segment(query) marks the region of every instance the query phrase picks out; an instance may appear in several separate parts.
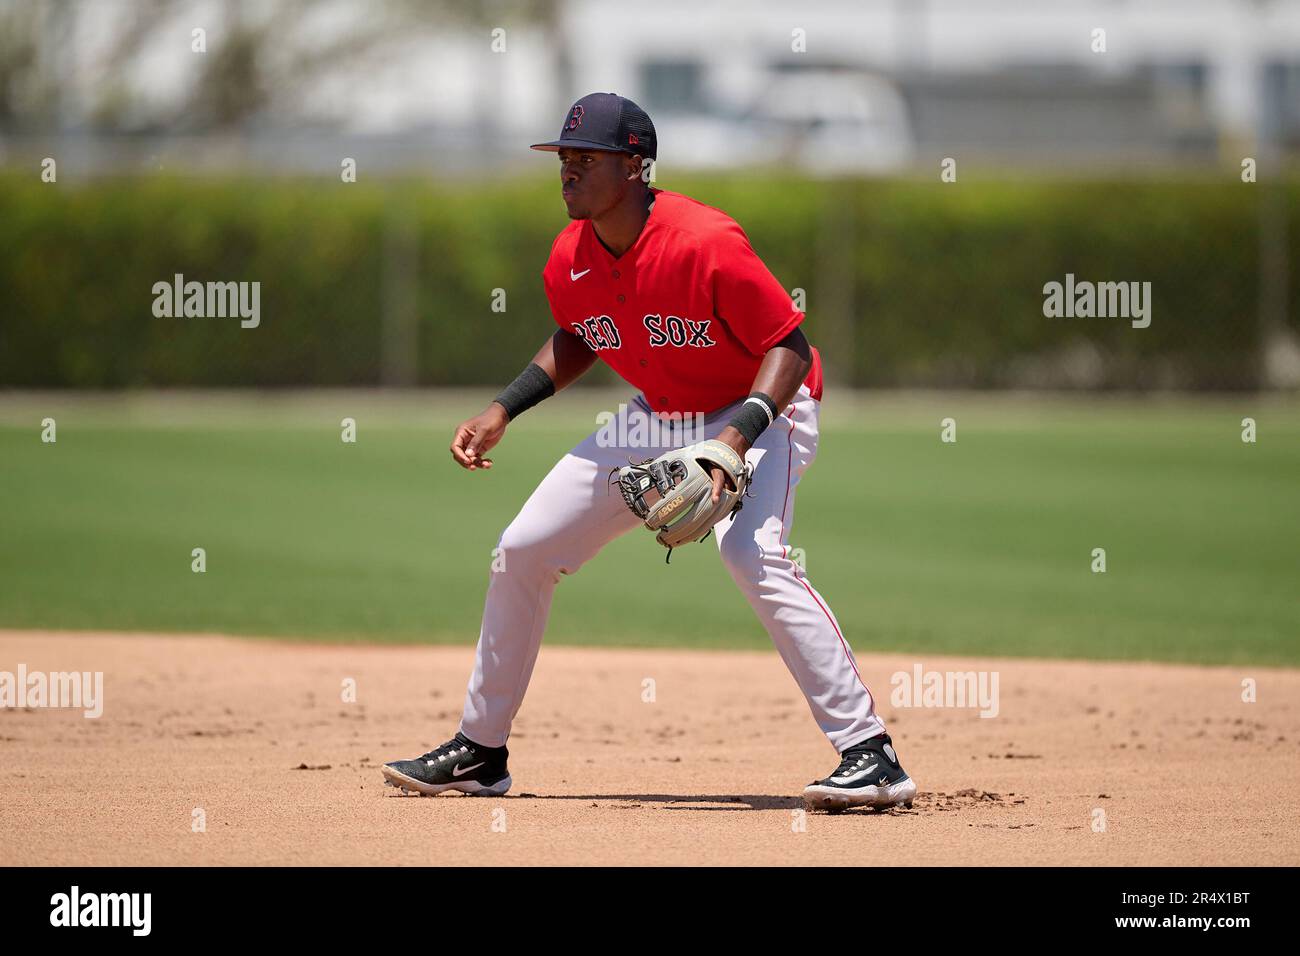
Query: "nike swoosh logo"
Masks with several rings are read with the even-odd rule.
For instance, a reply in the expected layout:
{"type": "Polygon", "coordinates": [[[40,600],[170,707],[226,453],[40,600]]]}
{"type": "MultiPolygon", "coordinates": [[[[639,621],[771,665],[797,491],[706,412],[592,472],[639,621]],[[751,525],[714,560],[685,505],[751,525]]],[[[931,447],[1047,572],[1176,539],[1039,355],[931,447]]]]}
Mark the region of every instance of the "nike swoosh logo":
{"type": "Polygon", "coordinates": [[[456,766],[452,772],[453,777],[458,777],[465,773],[483,766],[486,762],[482,762],[466,767],[456,766]]]}
{"type": "Polygon", "coordinates": [[[833,782],[837,785],[846,785],[858,782],[866,777],[874,771],[879,765],[874,763],[868,767],[861,771],[851,777],[844,778],[840,777],[833,778],[833,782]]]}
{"type": "Polygon", "coordinates": [[[575,273],[571,268],[571,280],[575,281],[590,272],[592,270],[589,268],[581,272],[575,273]]]}

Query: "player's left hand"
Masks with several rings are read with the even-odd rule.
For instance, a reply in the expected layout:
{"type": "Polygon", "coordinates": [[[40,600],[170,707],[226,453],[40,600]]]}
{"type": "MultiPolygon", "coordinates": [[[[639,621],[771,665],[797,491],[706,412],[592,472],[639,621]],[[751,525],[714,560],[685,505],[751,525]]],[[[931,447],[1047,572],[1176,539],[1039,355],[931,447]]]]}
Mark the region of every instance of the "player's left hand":
{"type": "MultiPolygon", "coordinates": [[[[732,448],[743,460],[750,444],[740,432],[731,426],[727,426],[716,438],[732,448]]],[[[713,480],[712,495],[712,502],[717,503],[721,496],[726,479],[726,473],[722,468],[715,466],[709,469],[713,480]]]]}

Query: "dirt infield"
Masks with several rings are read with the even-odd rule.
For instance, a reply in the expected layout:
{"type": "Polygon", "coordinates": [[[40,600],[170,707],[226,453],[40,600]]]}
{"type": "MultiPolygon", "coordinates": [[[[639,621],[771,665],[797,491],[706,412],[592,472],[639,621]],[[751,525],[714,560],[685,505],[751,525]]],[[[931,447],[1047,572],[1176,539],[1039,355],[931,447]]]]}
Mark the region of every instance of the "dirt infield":
{"type": "Polygon", "coordinates": [[[1300,856],[1300,670],[925,658],[926,670],[996,669],[1001,692],[999,716],[982,720],[974,709],[898,708],[889,702],[890,674],[913,669],[915,658],[862,655],[859,663],[921,792],[912,811],[800,815],[801,785],[831,770],[835,759],[776,654],[545,648],[511,742],[514,789],[506,798],[409,798],[381,785],[380,762],[415,755],[449,736],[456,726],[473,649],[305,645],[196,636],[79,635],[0,631],[0,671],[103,671],[105,712],[96,720],[69,709],[0,709],[0,864],[853,864],[1298,864],[1300,856]],[[1244,678],[1257,681],[1258,703],[1241,701],[1244,678]],[[355,679],[357,702],[342,702],[343,683],[355,679]],[[654,702],[643,701],[646,678],[654,680],[654,702]],[[193,832],[198,809],[207,829],[193,832]]]}

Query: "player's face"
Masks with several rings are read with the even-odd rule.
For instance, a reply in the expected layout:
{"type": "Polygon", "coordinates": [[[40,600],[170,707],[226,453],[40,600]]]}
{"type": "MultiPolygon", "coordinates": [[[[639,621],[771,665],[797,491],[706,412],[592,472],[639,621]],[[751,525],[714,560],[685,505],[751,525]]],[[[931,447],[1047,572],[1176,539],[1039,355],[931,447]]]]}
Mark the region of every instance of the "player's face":
{"type": "Polygon", "coordinates": [[[635,158],[623,153],[595,150],[561,149],[558,154],[561,173],[562,195],[571,219],[597,218],[618,204],[633,186],[635,158]]]}

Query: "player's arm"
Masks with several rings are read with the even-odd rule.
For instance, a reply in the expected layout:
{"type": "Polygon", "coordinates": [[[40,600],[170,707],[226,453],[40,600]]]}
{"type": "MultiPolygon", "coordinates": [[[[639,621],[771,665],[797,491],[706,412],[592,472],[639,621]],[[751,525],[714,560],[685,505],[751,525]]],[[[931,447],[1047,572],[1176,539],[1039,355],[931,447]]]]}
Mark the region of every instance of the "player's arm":
{"type": "MultiPolygon", "coordinates": [[[[812,361],[810,345],[800,329],[795,328],[766,352],[753,383],[750,396],[718,437],[743,457],[761,433],[792,400],[811,369],[812,361]]],[[[713,471],[713,500],[718,500],[723,486],[724,472],[716,467],[713,471]]]]}
{"type": "Polygon", "coordinates": [[[539,350],[533,360],[551,379],[557,392],[571,384],[588,371],[596,361],[596,353],[576,334],[563,330],[557,330],[550,340],[539,350]]]}
{"type": "Polygon", "coordinates": [[[458,427],[450,447],[453,458],[469,471],[492,467],[492,460],[482,456],[500,441],[509,422],[526,410],[577,380],[595,363],[596,355],[578,335],[558,329],[536,354],[527,368],[479,415],[464,422],[458,427]]]}

